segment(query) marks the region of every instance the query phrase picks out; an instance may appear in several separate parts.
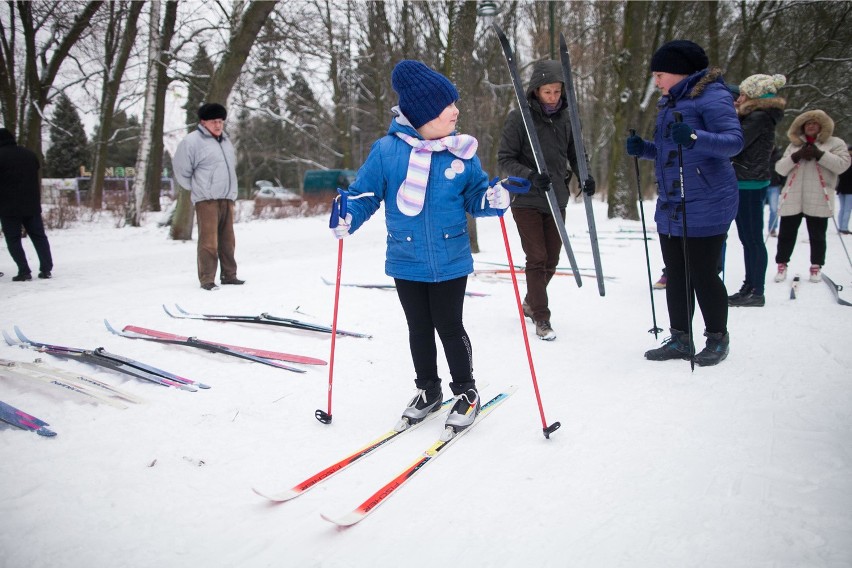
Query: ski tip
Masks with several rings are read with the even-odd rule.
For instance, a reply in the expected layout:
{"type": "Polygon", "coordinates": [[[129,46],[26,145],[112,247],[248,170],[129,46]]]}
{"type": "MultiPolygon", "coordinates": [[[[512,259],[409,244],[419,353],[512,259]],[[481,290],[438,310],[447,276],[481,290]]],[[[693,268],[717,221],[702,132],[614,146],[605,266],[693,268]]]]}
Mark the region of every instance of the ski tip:
{"type": "Polygon", "coordinates": [[[44,427],[42,427],[34,431],[39,435],[45,437],[54,437],[58,434],[57,433],[51,430],[44,427]]]}
{"type": "Polygon", "coordinates": [[[341,517],[333,517],[324,513],[320,513],[321,518],[335,525],[340,528],[344,528],[349,527],[357,523],[363,519],[364,515],[357,512],[352,512],[341,517]]]}

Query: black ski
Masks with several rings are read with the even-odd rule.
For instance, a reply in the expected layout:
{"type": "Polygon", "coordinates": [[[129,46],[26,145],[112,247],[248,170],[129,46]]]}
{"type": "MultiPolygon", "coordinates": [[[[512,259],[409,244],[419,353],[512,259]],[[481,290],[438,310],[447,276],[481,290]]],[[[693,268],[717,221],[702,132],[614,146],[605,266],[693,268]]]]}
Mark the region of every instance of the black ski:
{"type": "MultiPolygon", "coordinates": [[[[500,27],[495,22],[492,26],[501,44],[514,89],[519,109],[527,135],[531,145],[536,166],[540,174],[547,174],[547,168],[533,122],[527,99],[517,71],[514,55],[508,39],[500,27]]],[[[582,287],[582,281],[566,228],[560,212],[559,206],[551,184],[545,192],[551,213],[555,222],[578,287],[582,287]]]]}
{"type": "MultiPolygon", "coordinates": [[[[581,192],[584,185],[589,176],[586,154],[582,134],[579,112],[574,85],[569,53],[564,35],[560,31],[560,54],[565,84],[569,115],[575,151],[581,192]]],[[[591,197],[583,192],[583,196],[592,250],[593,259],[600,297],[605,295],[605,290],[598,239],[591,197]]]]}
{"type": "Polygon", "coordinates": [[[198,348],[209,352],[225,354],[294,372],[301,373],[305,373],[305,370],[286,365],[267,359],[235,350],[231,348],[197,339],[193,337],[188,337],[185,339],[167,339],[148,336],[131,332],[119,331],[112,327],[105,318],[104,323],[108,331],[116,335],[133,339],[140,339],[162,343],[192,347],[198,348]]]}
{"type": "MultiPolygon", "coordinates": [[[[173,313],[163,304],[163,309],[170,317],[181,319],[195,319],[207,321],[250,323],[270,325],[324,333],[332,333],[332,328],[299,320],[274,316],[264,312],[258,316],[215,314],[198,314],[185,311],[178,304],[174,304],[179,313],[173,313]]],[[[336,335],[364,338],[370,338],[370,335],[336,329],[336,335]]]]}
{"type": "Polygon", "coordinates": [[[839,292],[843,290],[843,286],[837,284],[824,273],[822,273],[822,278],[830,289],[834,297],[838,304],[846,306],[852,306],[852,303],[839,297],[839,292]]]}
{"type": "Polygon", "coordinates": [[[4,330],[3,334],[7,344],[28,348],[60,357],[75,359],[100,366],[144,380],[166,386],[171,386],[182,390],[195,391],[199,388],[208,389],[208,385],[190,380],[146,364],[107,352],[101,347],[91,350],[42,343],[31,340],[25,336],[19,328],[15,325],[14,330],[20,341],[15,341],[4,330]]]}

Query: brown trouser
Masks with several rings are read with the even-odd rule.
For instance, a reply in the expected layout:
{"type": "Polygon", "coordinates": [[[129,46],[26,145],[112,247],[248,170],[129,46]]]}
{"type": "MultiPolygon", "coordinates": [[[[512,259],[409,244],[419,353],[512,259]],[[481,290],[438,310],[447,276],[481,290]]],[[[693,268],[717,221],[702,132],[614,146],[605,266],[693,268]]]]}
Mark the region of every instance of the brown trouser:
{"type": "Polygon", "coordinates": [[[228,199],[199,201],[195,205],[199,233],[198,238],[197,257],[198,277],[201,284],[214,283],[218,264],[221,263],[221,279],[225,280],[237,278],[237,265],[234,257],[235,247],[235,237],[233,229],[233,220],[234,202],[228,199]]]}
{"type": "MultiPolygon", "coordinates": [[[[512,207],[512,214],[520,236],[523,249],[526,255],[525,276],[527,288],[526,301],[532,311],[535,321],[548,321],[552,318],[548,306],[547,285],[554,276],[562,245],[558,230],[551,214],[537,209],[512,207]]],[[[566,210],[562,209],[561,214],[564,220],[566,210]]]]}

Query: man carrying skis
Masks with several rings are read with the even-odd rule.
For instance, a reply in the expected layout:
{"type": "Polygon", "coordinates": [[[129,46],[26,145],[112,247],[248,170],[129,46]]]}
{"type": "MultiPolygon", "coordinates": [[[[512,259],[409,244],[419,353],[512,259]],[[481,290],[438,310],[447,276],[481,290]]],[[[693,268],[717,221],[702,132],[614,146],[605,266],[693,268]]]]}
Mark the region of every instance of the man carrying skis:
{"type": "MultiPolygon", "coordinates": [[[[571,130],[561,64],[553,60],[542,60],[535,63],[527,89],[527,97],[536,131],[544,156],[547,174],[539,174],[531,145],[524,126],[521,113],[517,108],[511,111],[504,126],[498,154],[498,162],[503,174],[530,179],[532,186],[528,194],[514,194],[511,205],[512,213],[526,257],[525,271],[527,292],[523,305],[525,315],[535,322],[537,336],[543,340],[552,341],[557,337],[551,325],[551,313],[548,306],[547,286],[555,273],[562,245],[555,219],[551,213],[545,192],[553,188],[563,218],[557,222],[564,223],[566,205],[570,197],[568,186],[573,171],[577,171],[577,158],[571,130]]],[[[589,195],[594,195],[596,181],[590,176],[582,190],[589,195]]]]}

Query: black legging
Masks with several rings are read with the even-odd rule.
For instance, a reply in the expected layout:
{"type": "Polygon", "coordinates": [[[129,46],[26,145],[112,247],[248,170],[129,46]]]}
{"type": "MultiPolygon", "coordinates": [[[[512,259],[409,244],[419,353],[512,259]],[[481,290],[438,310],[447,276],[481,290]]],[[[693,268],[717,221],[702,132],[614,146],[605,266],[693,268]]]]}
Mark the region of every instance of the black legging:
{"type": "Polygon", "coordinates": [[[458,395],[475,386],[472,374],[472,350],[469,338],[463,326],[463,307],[467,280],[467,276],[438,283],[429,283],[395,279],[396,289],[408,323],[410,348],[416,375],[415,383],[418,389],[433,390],[440,386],[437,368],[437,348],[434,334],[436,330],[442,343],[452,379],[450,384],[453,394],[458,395]]]}
{"type": "Polygon", "coordinates": [[[812,265],[824,266],[825,262],[826,248],[826,236],[829,218],[808,216],[801,214],[780,217],[780,224],[776,257],[776,262],[785,264],[789,263],[795,244],[798,232],[802,219],[805,218],[810,244],[810,261],[812,265]]]}
{"type": "Polygon", "coordinates": [[[660,245],[664,262],[667,270],[666,296],[671,328],[684,332],[690,331],[690,314],[694,312],[696,297],[703,316],[707,333],[726,333],[728,312],[727,291],[719,275],[718,264],[726,234],[707,237],[687,237],[689,255],[690,281],[692,289],[689,295],[689,312],[687,312],[687,297],[685,281],[685,270],[682,238],[665,235],[660,235],[660,245]]]}

